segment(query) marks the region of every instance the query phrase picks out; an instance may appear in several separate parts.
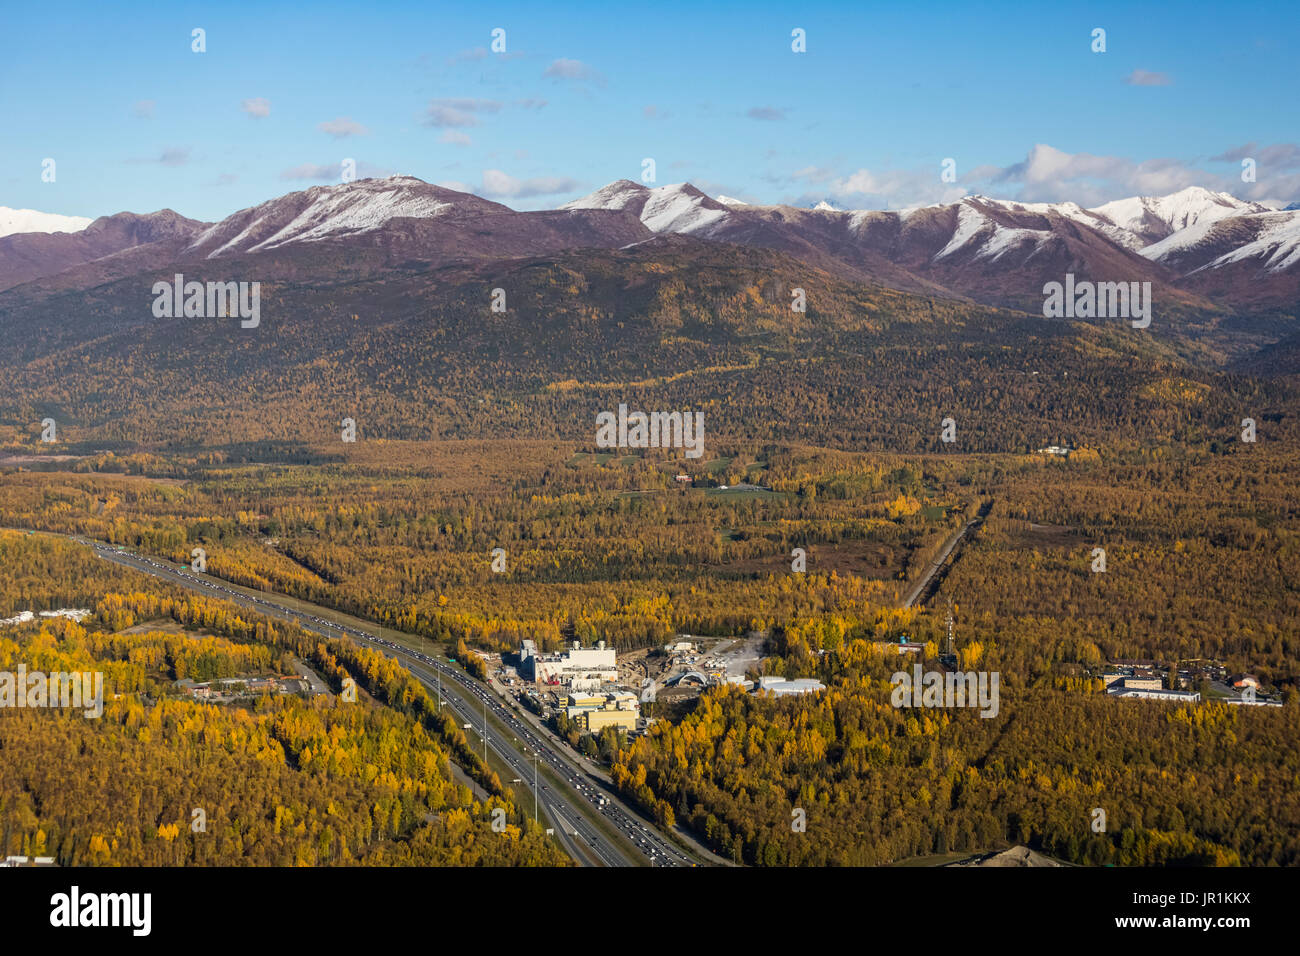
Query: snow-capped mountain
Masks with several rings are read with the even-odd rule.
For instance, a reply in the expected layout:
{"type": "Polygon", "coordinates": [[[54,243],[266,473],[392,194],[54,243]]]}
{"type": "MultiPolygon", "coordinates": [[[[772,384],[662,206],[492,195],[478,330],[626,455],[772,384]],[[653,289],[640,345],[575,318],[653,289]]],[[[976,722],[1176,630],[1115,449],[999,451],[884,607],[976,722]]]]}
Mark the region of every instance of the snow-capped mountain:
{"type": "Polygon", "coordinates": [[[808,209],[714,201],[688,183],[651,189],[623,179],[562,207],[632,211],[652,230],[776,248],[853,276],[915,290],[936,282],[943,288],[987,301],[1020,301],[1040,293],[1043,279],[1058,278],[1068,271],[1102,280],[1149,280],[1161,287],[1196,269],[1216,269],[1242,262],[1260,262],[1275,273],[1290,270],[1297,264],[1291,253],[1289,228],[1269,206],[1195,186],[1160,197],[1131,197],[1088,209],[1073,202],[1029,203],[972,195],[955,202],[897,211],[844,211],[825,200],[808,209]],[[1188,265],[1168,251],[1187,245],[1215,252],[1188,265]],[[1198,244],[1201,235],[1212,236],[1210,245],[1198,244]]]}
{"type": "Polygon", "coordinates": [[[710,197],[689,183],[683,183],[651,188],[628,180],[619,180],[587,196],[564,204],[560,208],[564,210],[598,209],[605,210],[624,210],[634,213],[652,232],[710,236],[726,224],[734,210],[710,197]]]}
{"type": "Polygon", "coordinates": [[[988,205],[979,196],[957,203],[957,223],[950,239],[932,258],[938,260],[964,251],[975,259],[987,259],[994,261],[1011,252],[1031,255],[1054,235],[1048,227],[1036,229],[1004,224],[991,216],[981,205],[988,205]]]}
{"type": "Polygon", "coordinates": [[[846,279],[908,291],[1025,308],[1041,297],[1042,286],[1067,274],[1098,281],[1150,281],[1163,297],[1210,309],[1208,300],[1293,307],[1300,293],[1300,214],[1194,187],[1164,197],[1132,197],[1088,209],[1072,202],[1029,203],[972,195],[953,202],[895,211],[840,210],[826,200],[809,207],[752,204],[726,197],[714,199],[688,182],[651,188],[624,178],[550,211],[517,212],[504,205],[403,175],[297,191],[234,213],[216,224],[197,223],[167,211],[142,217],[125,214],[97,221],[76,234],[32,233],[0,238],[0,290],[38,277],[62,276],[50,288],[105,281],[137,271],[239,256],[258,257],[260,275],[296,280],[320,273],[340,277],[404,268],[549,255],[598,248],[653,256],[655,235],[770,249],[846,279]]]}
{"type": "Polygon", "coordinates": [[[67,216],[41,212],[29,209],[16,209],[0,206],[0,237],[16,234],[31,233],[76,233],[86,228],[93,220],[87,217],[67,216]]]}
{"type": "Polygon", "coordinates": [[[381,179],[367,179],[339,185],[314,187],[274,199],[229,216],[197,235],[188,250],[212,258],[233,253],[270,251],[291,244],[372,232],[397,219],[432,219],[449,215],[461,216],[511,211],[506,207],[469,194],[439,187],[410,176],[394,176],[381,179]]]}
{"type": "Polygon", "coordinates": [[[1100,233],[1117,244],[1137,252],[1148,242],[1093,209],[1086,209],[1073,202],[1068,201],[1057,203],[1024,203],[1006,200],[999,200],[976,195],[963,198],[962,203],[975,202],[985,206],[1003,210],[1010,214],[1035,214],[1043,216],[1054,215],[1080,223],[1100,233]]]}
{"type": "Polygon", "coordinates": [[[1143,250],[1141,254],[1174,270],[1180,275],[1179,284],[1217,301],[1231,302],[1243,306],[1271,306],[1294,310],[1300,299],[1300,209],[1242,215],[1197,224],[1177,232],[1143,250]]]}
{"type": "Polygon", "coordinates": [[[1142,250],[1144,257],[1169,264],[1184,274],[1239,262],[1257,260],[1264,271],[1275,272],[1283,271],[1300,262],[1300,211],[1276,211],[1200,222],[1174,233],[1142,250]]]}
{"type": "Polygon", "coordinates": [[[1092,212],[1150,244],[1192,226],[1245,214],[1267,212],[1269,208],[1259,203],[1240,200],[1227,193],[1218,193],[1199,187],[1190,187],[1164,197],[1134,197],[1118,200],[1093,208],[1092,212]]]}

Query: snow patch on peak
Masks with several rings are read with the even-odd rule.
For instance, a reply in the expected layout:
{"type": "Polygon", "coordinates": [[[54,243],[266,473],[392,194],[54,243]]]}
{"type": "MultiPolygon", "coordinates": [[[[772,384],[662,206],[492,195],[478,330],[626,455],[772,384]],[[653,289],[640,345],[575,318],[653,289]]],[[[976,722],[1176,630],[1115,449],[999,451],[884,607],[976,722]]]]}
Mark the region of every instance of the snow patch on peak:
{"type": "Polygon", "coordinates": [[[230,251],[256,252],[274,249],[292,242],[320,240],[328,236],[358,234],[376,230],[394,218],[433,218],[452,208],[453,204],[440,197],[439,189],[410,176],[395,176],[382,179],[368,179],[351,183],[312,187],[307,190],[261,204],[213,225],[196,236],[190,247],[194,249],[227,235],[242,222],[243,228],[217,248],[207,253],[207,258],[214,258],[230,251]],[[259,236],[265,236],[245,249],[243,242],[259,236]]]}
{"type": "Polygon", "coordinates": [[[1053,237],[1051,231],[1003,226],[963,201],[958,206],[958,221],[950,241],[932,259],[939,260],[974,245],[974,258],[996,260],[1009,251],[1019,248],[1028,243],[1032,243],[1035,249],[1053,237]]]}
{"type": "Polygon", "coordinates": [[[1230,223],[1221,220],[1203,220],[1176,232],[1142,250],[1140,254],[1154,261],[1165,261],[1175,257],[1178,253],[1205,245],[1211,248],[1224,242],[1233,243],[1233,248],[1193,269],[1192,273],[1215,269],[1236,262],[1256,261],[1263,273],[1280,273],[1300,264],[1300,210],[1242,214],[1230,223]],[[1237,236],[1223,235],[1229,229],[1238,232],[1237,236]],[[1243,230],[1250,241],[1245,241],[1237,226],[1243,230]]]}
{"type": "Polygon", "coordinates": [[[31,233],[75,233],[84,230],[93,220],[89,218],[46,213],[29,209],[16,209],[0,206],[0,237],[14,234],[31,233]]]}
{"type": "Polygon", "coordinates": [[[707,233],[730,215],[726,205],[714,200],[689,183],[680,183],[651,188],[626,180],[620,180],[580,199],[564,204],[561,209],[593,209],[628,210],[636,213],[646,227],[657,233],[707,233]]]}
{"type": "Polygon", "coordinates": [[[563,204],[559,208],[564,210],[579,209],[597,209],[622,210],[651,190],[647,187],[624,178],[613,182],[588,195],[563,204]]]}
{"type": "Polygon", "coordinates": [[[1134,197],[1118,200],[1095,207],[1091,211],[1116,226],[1152,240],[1157,240],[1201,222],[1212,222],[1233,216],[1267,211],[1267,208],[1257,203],[1240,200],[1224,192],[1213,192],[1198,185],[1161,197],[1134,197]]]}
{"type": "Polygon", "coordinates": [[[690,233],[707,231],[728,215],[725,208],[710,208],[708,204],[719,205],[690,184],[675,184],[651,190],[640,217],[645,226],[656,232],[690,233]]]}
{"type": "Polygon", "coordinates": [[[1215,259],[1195,271],[1215,268],[1235,262],[1259,259],[1263,272],[1278,273],[1300,264],[1300,211],[1285,211],[1258,216],[1262,226],[1255,239],[1215,259]]]}
{"type": "Polygon", "coordinates": [[[340,188],[320,196],[287,225],[267,239],[251,247],[250,252],[271,249],[290,241],[310,241],[337,233],[359,233],[375,230],[393,218],[432,218],[450,208],[451,204],[429,196],[413,196],[401,189],[402,183],[392,183],[393,189],[372,191],[369,195],[360,196],[340,188]]]}

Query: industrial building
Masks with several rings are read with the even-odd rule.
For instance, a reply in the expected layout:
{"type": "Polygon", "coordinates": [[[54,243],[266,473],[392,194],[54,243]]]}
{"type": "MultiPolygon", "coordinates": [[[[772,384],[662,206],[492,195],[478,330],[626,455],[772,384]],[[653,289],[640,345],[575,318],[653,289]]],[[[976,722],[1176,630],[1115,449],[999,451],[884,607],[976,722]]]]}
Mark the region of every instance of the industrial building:
{"type": "Polygon", "coordinates": [[[777,676],[761,676],[755,684],[752,691],[756,694],[766,691],[771,692],[779,696],[786,696],[817,692],[825,689],[825,685],[816,679],[808,678],[789,679],[777,676]]]}
{"type": "Polygon", "coordinates": [[[624,691],[597,694],[585,693],[575,693],[568,696],[566,712],[570,720],[574,721],[585,733],[598,733],[607,727],[614,727],[628,731],[635,730],[640,716],[639,702],[635,693],[624,691]]]}
{"type": "Polygon", "coordinates": [[[1164,688],[1164,683],[1161,673],[1153,668],[1134,666],[1124,666],[1112,671],[1101,674],[1104,686],[1109,692],[1114,692],[1119,689],[1140,690],[1158,690],[1164,688]]]}
{"type": "Polygon", "coordinates": [[[1283,707],[1283,701],[1254,696],[1231,697],[1218,698],[1217,702],[1231,705],[1250,706],[1283,707]]]}
{"type": "Polygon", "coordinates": [[[1164,686],[1163,680],[1159,677],[1123,677],[1120,682],[1120,686],[1125,690],[1162,690],[1164,686]]]}
{"type": "Polygon", "coordinates": [[[556,654],[545,654],[538,652],[534,641],[524,640],[521,647],[519,673],[527,679],[550,685],[562,685],[573,691],[598,690],[602,684],[617,682],[618,676],[615,650],[606,646],[603,640],[594,648],[583,648],[578,641],[563,652],[556,654]]]}
{"type": "Polygon", "coordinates": [[[1194,692],[1153,688],[1113,687],[1109,692],[1113,697],[1162,700],[1173,702],[1199,702],[1201,698],[1200,692],[1194,692]]]}

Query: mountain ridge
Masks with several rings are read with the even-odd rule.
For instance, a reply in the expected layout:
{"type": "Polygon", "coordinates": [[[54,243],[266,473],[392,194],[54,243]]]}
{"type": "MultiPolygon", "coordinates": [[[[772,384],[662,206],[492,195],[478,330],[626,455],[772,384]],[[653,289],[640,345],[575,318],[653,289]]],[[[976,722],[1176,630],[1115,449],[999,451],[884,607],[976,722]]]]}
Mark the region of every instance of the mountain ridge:
{"type": "Polygon", "coordinates": [[[54,277],[27,290],[33,294],[124,274],[122,270],[253,255],[275,275],[283,262],[295,261],[290,277],[298,278],[306,268],[294,248],[313,247],[346,274],[366,274],[413,260],[441,265],[462,261],[537,255],[584,248],[615,248],[670,234],[778,250],[854,281],[876,283],[903,291],[1033,310],[1045,284],[1069,274],[1092,281],[1146,281],[1177,308],[1294,311],[1300,289],[1300,210],[1280,210],[1195,186],[1162,197],[1130,197],[1087,209],[1073,202],[1029,203],[977,195],[901,211],[840,210],[823,201],[810,208],[717,200],[689,182],[654,187],[622,178],[551,210],[525,211],[406,175],[297,190],[238,211],[215,223],[199,223],[167,210],[140,216],[124,213],[96,220],[78,232],[17,234],[0,239],[0,290],[54,277]],[[334,252],[349,245],[354,256],[334,252]]]}

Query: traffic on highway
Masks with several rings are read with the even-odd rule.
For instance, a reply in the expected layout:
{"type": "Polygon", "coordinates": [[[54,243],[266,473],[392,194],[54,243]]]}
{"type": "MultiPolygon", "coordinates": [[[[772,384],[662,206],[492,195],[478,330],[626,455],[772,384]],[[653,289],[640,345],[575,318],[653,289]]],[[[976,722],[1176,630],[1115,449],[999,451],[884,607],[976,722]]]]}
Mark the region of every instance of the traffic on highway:
{"type": "Polygon", "coordinates": [[[508,765],[522,783],[533,770],[524,751],[537,755],[539,760],[567,785],[569,799],[539,781],[538,803],[556,824],[557,837],[575,859],[573,839],[578,836],[598,862],[608,866],[633,865],[636,861],[628,858],[622,848],[599,831],[571,800],[584,801],[588,813],[598,814],[653,866],[694,866],[695,862],[624,805],[618,797],[583,772],[508,707],[498,695],[451,664],[354,627],[303,614],[271,600],[236,589],[210,577],[95,540],[73,537],[74,541],[92,548],[101,557],[149,573],[175,580],[192,589],[220,592],[238,603],[258,605],[277,617],[296,620],[300,625],[325,636],[345,635],[374,644],[406,662],[413,675],[432,691],[436,678],[422,668],[428,668],[444,677],[439,686],[441,701],[463,717],[462,722],[483,732],[482,711],[484,706],[509,733],[519,746],[514,746],[489,723],[486,729],[488,746],[508,765]],[[476,709],[462,693],[477,700],[476,709]],[[424,667],[410,666],[413,660],[424,667]]]}

